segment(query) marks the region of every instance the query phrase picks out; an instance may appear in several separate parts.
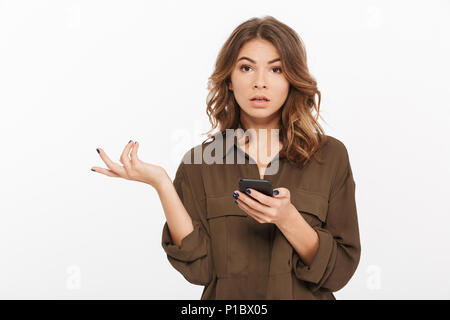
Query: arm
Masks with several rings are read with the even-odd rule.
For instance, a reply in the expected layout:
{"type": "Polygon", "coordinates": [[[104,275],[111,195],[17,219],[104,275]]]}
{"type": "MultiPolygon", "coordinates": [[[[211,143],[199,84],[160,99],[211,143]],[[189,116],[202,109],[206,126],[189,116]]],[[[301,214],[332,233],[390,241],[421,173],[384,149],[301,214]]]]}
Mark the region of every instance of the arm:
{"type": "Polygon", "coordinates": [[[306,226],[303,219],[297,217],[290,220],[293,225],[283,229],[295,250],[293,254],[293,267],[295,275],[298,279],[305,281],[313,292],[322,288],[334,292],[343,288],[354,274],[359,263],[361,251],[355,194],[355,185],[350,164],[348,160],[348,155],[345,149],[344,157],[333,184],[331,188],[326,223],[320,226],[306,226]]]}
{"type": "Polygon", "coordinates": [[[175,245],[180,246],[183,239],[194,230],[194,228],[191,217],[186,210],[170,178],[167,175],[167,179],[161,182],[161,183],[156,190],[159,196],[166,218],[171,237],[175,245]]]}
{"type": "Polygon", "coordinates": [[[307,223],[303,217],[291,203],[288,218],[281,224],[276,225],[290,243],[294,249],[308,267],[314,259],[319,247],[319,238],[317,232],[307,223]]]}
{"type": "Polygon", "coordinates": [[[162,184],[158,191],[165,213],[167,221],[163,227],[162,238],[162,246],[166,253],[168,259],[172,266],[182,274],[189,282],[199,285],[206,285],[213,279],[213,268],[211,242],[209,232],[205,218],[206,212],[206,201],[202,194],[201,186],[193,186],[185,171],[184,165],[182,162],[177,170],[173,183],[162,184]]]}
{"type": "Polygon", "coordinates": [[[123,150],[120,160],[123,166],[113,162],[100,147],[96,150],[109,169],[95,167],[91,170],[113,177],[118,177],[148,184],[155,188],[160,198],[167,221],[164,226],[162,237],[162,245],[167,254],[169,262],[190,282],[196,284],[207,284],[212,277],[212,268],[210,240],[206,218],[206,211],[204,203],[204,187],[198,183],[193,187],[184,171],[183,161],[179,166],[173,184],[162,167],[144,162],[138,158],[137,151],[140,145],[137,141],[133,144],[131,139],[123,150]]]}

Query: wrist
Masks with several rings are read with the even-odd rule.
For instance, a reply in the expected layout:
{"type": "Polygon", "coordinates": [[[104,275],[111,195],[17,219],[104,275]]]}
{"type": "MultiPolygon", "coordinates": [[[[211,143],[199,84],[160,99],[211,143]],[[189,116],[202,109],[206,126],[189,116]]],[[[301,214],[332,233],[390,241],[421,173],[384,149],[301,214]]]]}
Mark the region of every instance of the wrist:
{"type": "Polygon", "coordinates": [[[155,183],[154,187],[158,193],[159,193],[165,190],[170,187],[173,187],[173,183],[169,176],[166,174],[159,179],[158,179],[157,183],[155,183]]]}
{"type": "Polygon", "coordinates": [[[288,226],[291,226],[296,219],[297,219],[300,214],[295,207],[291,203],[284,218],[276,223],[277,227],[281,230],[285,230],[288,226]]]}

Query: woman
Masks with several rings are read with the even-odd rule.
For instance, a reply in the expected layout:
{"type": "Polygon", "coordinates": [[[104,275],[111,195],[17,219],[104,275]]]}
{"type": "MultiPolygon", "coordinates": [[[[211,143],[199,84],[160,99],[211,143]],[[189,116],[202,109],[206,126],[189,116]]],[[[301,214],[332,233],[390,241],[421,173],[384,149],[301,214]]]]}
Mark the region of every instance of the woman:
{"type": "Polygon", "coordinates": [[[355,185],[346,147],[338,139],[325,135],[317,121],[320,105],[320,93],[313,77],[309,74],[304,47],[299,37],[291,28],[272,17],[249,19],[235,29],[220,51],[214,72],[210,78],[207,111],[213,129],[219,127],[219,133],[209,136],[212,140],[193,147],[186,154],[178,168],[173,183],[163,168],[143,162],[137,157],[138,143],[130,143],[125,147],[120,160],[123,166],[112,162],[102,150],[97,149],[109,169],[95,168],[95,171],[114,177],[120,177],[150,184],[157,190],[167,219],[163,229],[162,244],[170,263],[191,283],[205,286],[201,299],[335,299],[333,293],[345,286],[353,275],[359,262],[361,252],[355,197],[355,185]],[[244,194],[236,189],[239,177],[271,180],[275,188],[272,198],[251,188],[244,194]],[[199,162],[197,158],[192,165],[191,154],[206,156],[214,144],[214,161],[199,162]],[[230,129],[238,129],[232,144],[223,142],[223,136],[229,137],[230,129]],[[237,156],[243,156],[246,161],[237,163],[237,156]],[[316,93],[319,98],[318,105],[315,100],[316,93]]]}

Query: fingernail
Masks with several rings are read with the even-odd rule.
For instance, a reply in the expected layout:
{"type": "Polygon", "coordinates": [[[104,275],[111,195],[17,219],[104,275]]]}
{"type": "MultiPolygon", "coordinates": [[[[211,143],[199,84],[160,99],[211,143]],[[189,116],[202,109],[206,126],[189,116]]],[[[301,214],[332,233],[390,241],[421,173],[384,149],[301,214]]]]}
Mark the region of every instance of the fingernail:
{"type": "Polygon", "coordinates": [[[131,140],[127,143],[129,144],[132,140],[131,140]]]}
{"type": "Polygon", "coordinates": [[[235,192],[234,191],[233,196],[236,200],[239,196],[239,194],[235,192]]]}
{"type": "Polygon", "coordinates": [[[135,141],[135,145],[137,142],[138,141],[135,141]]]}
{"type": "Polygon", "coordinates": [[[279,194],[279,191],[278,190],[274,190],[274,194],[277,195],[279,194]]]}
{"type": "Polygon", "coordinates": [[[98,148],[96,149],[99,154],[100,154],[100,152],[98,148]]]}
{"type": "Polygon", "coordinates": [[[246,189],[246,192],[249,194],[252,192],[248,189],[246,189]]]}
{"type": "Polygon", "coordinates": [[[97,171],[95,170],[91,168],[92,171],[97,171]]]}
{"type": "Polygon", "coordinates": [[[237,200],[234,200],[234,203],[237,204],[238,204],[237,200]]]}

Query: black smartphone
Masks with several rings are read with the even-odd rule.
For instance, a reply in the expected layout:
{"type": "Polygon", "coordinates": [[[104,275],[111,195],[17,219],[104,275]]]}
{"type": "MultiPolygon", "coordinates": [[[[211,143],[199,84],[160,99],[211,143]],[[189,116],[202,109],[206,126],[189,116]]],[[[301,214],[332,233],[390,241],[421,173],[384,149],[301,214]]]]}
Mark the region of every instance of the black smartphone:
{"type": "Polygon", "coordinates": [[[272,181],[268,180],[261,179],[241,178],[240,178],[238,183],[238,187],[239,191],[245,193],[249,196],[251,197],[251,194],[247,194],[245,190],[248,188],[251,188],[256,190],[264,194],[269,196],[273,196],[273,188],[272,181]]]}

